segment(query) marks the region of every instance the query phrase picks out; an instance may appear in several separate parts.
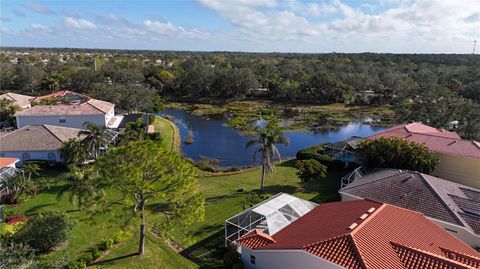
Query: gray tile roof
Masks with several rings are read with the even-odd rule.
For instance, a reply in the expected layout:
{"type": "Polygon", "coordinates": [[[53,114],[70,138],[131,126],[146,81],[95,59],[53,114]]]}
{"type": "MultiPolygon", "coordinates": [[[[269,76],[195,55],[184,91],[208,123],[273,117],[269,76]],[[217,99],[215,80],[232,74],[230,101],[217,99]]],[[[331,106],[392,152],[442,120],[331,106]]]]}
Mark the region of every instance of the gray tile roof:
{"type": "Polygon", "coordinates": [[[86,135],[86,131],[81,129],[63,127],[47,125],[41,125],[37,126],[26,126],[11,132],[3,134],[0,138],[0,152],[45,151],[57,150],[61,148],[64,142],[66,142],[70,139],[83,139],[86,135]]]}
{"type": "Polygon", "coordinates": [[[465,227],[477,234],[480,234],[480,194],[480,190],[417,172],[405,170],[389,169],[383,169],[374,171],[363,176],[341,189],[340,193],[348,194],[391,204],[420,212],[429,217],[465,227]]]}

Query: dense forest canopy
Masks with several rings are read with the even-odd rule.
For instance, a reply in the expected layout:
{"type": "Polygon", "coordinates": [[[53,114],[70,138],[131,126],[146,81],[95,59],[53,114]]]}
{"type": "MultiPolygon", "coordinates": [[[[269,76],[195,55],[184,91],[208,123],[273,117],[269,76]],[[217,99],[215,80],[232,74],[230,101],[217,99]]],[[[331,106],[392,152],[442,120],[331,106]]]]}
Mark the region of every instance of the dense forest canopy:
{"type": "Polygon", "coordinates": [[[66,88],[116,103],[118,108],[128,111],[153,109],[156,94],[176,99],[221,98],[261,98],[276,101],[289,101],[370,105],[392,105],[397,112],[398,121],[424,121],[436,127],[447,127],[452,120],[459,120],[461,134],[467,138],[479,138],[480,128],[480,55],[398,54],[375,54],[371,53],[355,54],[332,53],[328,54],[250,53],[222,52],[184,52],[54,49],[33,49],[3,48],[0,57],[0,90],[33,95],[38,95],[66,88]]]}

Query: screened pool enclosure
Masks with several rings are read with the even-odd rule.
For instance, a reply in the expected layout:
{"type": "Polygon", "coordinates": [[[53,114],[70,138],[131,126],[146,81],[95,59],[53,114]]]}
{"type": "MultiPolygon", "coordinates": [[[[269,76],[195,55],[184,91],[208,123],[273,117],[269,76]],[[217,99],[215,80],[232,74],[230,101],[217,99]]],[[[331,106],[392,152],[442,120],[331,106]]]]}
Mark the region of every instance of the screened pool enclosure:
{"type": "Polygon", "coordinates": [[[314,208],[318,204],[283,193],[280,193],[236,215],[225,221],[225,244],[227,245],[233,243],[239,238],[245,234],[255,229],[257,229],[271,236],[273,235],[300,217],[304,215],[314,208]]]}

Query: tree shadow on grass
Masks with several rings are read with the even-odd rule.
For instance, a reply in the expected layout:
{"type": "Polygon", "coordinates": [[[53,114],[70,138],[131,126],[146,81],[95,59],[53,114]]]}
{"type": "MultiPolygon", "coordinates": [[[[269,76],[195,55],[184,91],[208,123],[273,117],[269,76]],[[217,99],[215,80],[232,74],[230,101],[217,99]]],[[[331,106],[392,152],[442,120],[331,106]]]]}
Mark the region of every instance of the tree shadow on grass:
{"type": "MultiPolygon", "coordinates": [[[[270,194],[274,195],[281,192],[284,193],[294,193],[298,191],[300,189],[296,186],[288,185],[266,185],[268,186],[264,186],[263,193],[264,194],[270,194]]],[[[257,189],[255,191],[260,193],[260,191],[261,190],[257,189]]]]}
{"type": "Polygon", "coordinates": [[[242,194],[244,192],[240,192],[234,192],[229,194],[214,196],[209,197],[205,199],[205,203],[206,205],[218,202],[218,201],[229,198],[233,198],[238,196],[242,194]]]}
{"type": "Polygon", "coordinates": [[[55,203],[45,203],[47,204],[42,204],[32,207],[25,211],[25,212],[27,215],[31,215],[38,214],[40,209],[48,207],[55,205],[55,203]]]}
{"type": "Polygon", "coordinates": [[[136,256],[139,254],[135,252],[136,253],[133,253],[121,256],[115,258],[107,259],[109,260],[104,260],[92,263],[91,265],[101,265],[106,264],[119,260],[131,257],[136,256]]]}
{"type": "Polygon", "coordinates": [[[216,268],[223,268],[223,256],[225,252],[224,241],[224,231],[223,229],[202,240],[183,250],[180,254],[200,266],[199,269],[216,268]]]}

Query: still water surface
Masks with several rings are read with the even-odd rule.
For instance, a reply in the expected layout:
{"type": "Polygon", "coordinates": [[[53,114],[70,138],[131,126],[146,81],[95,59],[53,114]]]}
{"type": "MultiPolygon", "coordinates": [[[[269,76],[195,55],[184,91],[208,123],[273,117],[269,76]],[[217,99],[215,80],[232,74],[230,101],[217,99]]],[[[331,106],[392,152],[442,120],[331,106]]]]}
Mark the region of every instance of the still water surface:
{"type": "MultiPolygon", "coordinates": [[[[181,144],[181,149],[184,156],[197,161],[203,158],[217,159],[221,161],[219,165],[225,167],[254,165],[253,160],[254,147],[245,150],[245,144],[254,137],[245,136],[235,130],[231,127],[225,125],[225,120],[210,119],[192,115],[185,111],[176,109],[168,109],[162,114],[172,117],[174,122],[180,130],[180,134],[183,142],[193,133],[193,144],[181,144]]],[[[365,137],[385,129],[385,127],[372,126],[360,123],[352,122],[342,127],[332,130],[319,132],[305,131],[287,131],[283,133],[290,139],[290,145],[287,147],[278,144],[278,148],[283,158],[295,157],[297,151],[301,149],[309,146],[326,142],[334,142],[354,136],[365,137]]]]}

